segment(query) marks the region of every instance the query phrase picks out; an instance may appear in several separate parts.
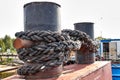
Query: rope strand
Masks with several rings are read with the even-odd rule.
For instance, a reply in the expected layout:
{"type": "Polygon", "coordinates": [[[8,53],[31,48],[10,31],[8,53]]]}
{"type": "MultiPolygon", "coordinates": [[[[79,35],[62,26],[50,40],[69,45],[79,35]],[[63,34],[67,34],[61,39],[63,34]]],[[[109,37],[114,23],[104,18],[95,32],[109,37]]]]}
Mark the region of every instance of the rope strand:
{"type": "Polygon", "coordinates": [[[76,30],[62,30],[62,32],[61,34],[57,32],[47,31],[28,31],[24,32],[22,31],[15,34],[16,37],[19,38],[32,41],[35,43],[30,47],[28,48],[22,48],[17,50],[18,56],[20,60],[21,60],[28,64],[26,65],[25,65],[18,69],[17,73],[20,75],[25,75],[34,74],[38,72],[43,71],[52,67],[61,65],[64,62],[69,58],[70,54],[71,51],[75,50],[80,50],[81,45],[85,44],[87,44],[83,46],[86,47],[89,51],[94,52],[95,48],[95,44],[93,44],[93,42],[86,33],[76,30]],[[30,65],[33,64],[35,65],[30,65]]]}

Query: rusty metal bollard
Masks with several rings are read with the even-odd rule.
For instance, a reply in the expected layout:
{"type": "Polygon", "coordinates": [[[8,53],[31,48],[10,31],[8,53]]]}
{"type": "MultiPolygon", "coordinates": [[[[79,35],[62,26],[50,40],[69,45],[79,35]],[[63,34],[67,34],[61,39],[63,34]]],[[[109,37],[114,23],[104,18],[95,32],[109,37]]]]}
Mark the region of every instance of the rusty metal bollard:
{"type": "MultiPolygon", "coordinates": [[[[93,50],[92,52],[88,50],[88,49],[84,47],[84,44],[82,44],[81,47],[81,49],[76,52],[76,62],[79,64],[89,64],[94,62],[95,60],[95,54],[93,50]]],[[[75,30],[79,30],[84,32],[88,34],[92,40],[93,38],[94,40],[94,25],[93,27],[94,23],[90,22],[82,22],[80,23],[76,23],[74,24],[74,28],[75,30]]],[[[86,43],[86,45],[87,45],[87,44],[86,43]]]]}
{"type": "MultiPolygon", "coordinates": [[[[24,31],[35,31],[39,30],[40,31],[45,30],[45,31],[49,30],[52,31],[56,31],[60,32],[61,31],[60,28],[60,13],[59,11],[60,5],[52,2],[30,2],[32,3],[28,3],[24,5],[24,31]]],[[[47,69],[43,71],[38,72],[35,74],[21,75],[21,77],[28,80],[31,79],[35,79],[50,78],[58,76],[62,73],[62,65],[58,65],[60,66],[57,66],[47,69]]],[[[20,49],[24,48],[28,48],[34,45],[36,42],[29,40],[28,40],[17,38],[14,42],[14,46],[17,50],[20,49]]],[[[35,62],[30,63],[29,64],[29,60],[27,60],[28,62],[24,62],[24,66],[38,65],[39,68],[39,63],[33,63],[35,62]]],[[[43,68],[42,66],[41,68],[43,68]]]]}

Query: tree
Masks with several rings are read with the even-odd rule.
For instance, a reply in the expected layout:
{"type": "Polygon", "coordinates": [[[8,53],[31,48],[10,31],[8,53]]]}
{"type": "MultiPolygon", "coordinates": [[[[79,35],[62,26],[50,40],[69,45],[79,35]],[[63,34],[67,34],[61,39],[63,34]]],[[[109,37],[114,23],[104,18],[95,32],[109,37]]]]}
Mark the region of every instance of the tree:
{"type": "Polygon", "coordinates": [[[5,52],[5,45],[2,38],[0,38],[0,50],[1,48],[0,52],[5,52]]]}
{"type": "Polygon", "coordinates": [[[100,36],[99,36],[94,39],[96,40],[105,40],[107,38],[104,38],[100,36]]]}
{"type": "Polygon", "coordinates": [[[5,36],[3,40],[5,44],[5,51],[7,51],[7,49],[10,49],[11,51],[12,47],[12,40],[10,36],[6,35],[5,36]]]}
{"type": "Polygon", "coordinates": [[[16,53],[16,50],[13,45],[15,39],[13,37],[12,41],[12,45],[11,50],[12,53],[16,53]]]}

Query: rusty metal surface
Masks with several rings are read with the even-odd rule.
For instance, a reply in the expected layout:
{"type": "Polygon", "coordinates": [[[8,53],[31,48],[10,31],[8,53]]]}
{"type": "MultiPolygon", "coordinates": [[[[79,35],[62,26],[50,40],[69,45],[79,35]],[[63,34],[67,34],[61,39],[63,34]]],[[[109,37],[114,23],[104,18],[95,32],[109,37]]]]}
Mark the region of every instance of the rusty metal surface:
{"type": "MultiPolygon", "coordinates": [[[[90,64],[90,63],[93,63],[95,60],[94,52],[90,52],[90,51],[88,51],[89,50],[83,47],[83,48],[81,47],[80,51],[77,51],[77,55],[76,55],[76,58],[77,60],[76,60],[78,64],[90,64]],[[87,52],[86,52],[87,51],[87,52]]],[[[79,30],[84,32],[87,33],[90,36],[91,39],[94,39],[94,23],[91,22],[81,22],[81,23],[76,23],[74,24],[74,28],[75,30],[79,30]]],[[[83,46],[84,46],[84,45],[83,46]]]]}
{"type": "Polygon", "coordinates": [[[111,63],[107,61],[97,61],[91,64],[82,64],[76,65],[78,64],[74,65],[68,66],[65,67],[66,71],[70,71],[66,73],[68,74],[66,74],[62,76],[60,76],[62,77],[56,80],[77,80],[79,79],[80,80],[106,80],[106,75],[107,76],[109,76],[109,78],[107,80],[112,80],[111,65],[111,63]],[[95,78],[97,77],[100,76],[100,79],[98,78],[99,79],[95,78]],[[95,74],[98,73],[100,74],[95,74]]]}
{"type": "Polygon", "coordinates": [[[76,62],[79,64],[90,64],[95,62],[95,57],[94,53],[91,53],[88,51],[84,53],[80,52],[82,51],[77,51],[76,58],[76,62]]]}
{"type": "Polygon", "coordinates": [[[112,75],[111,68],[111,64],[108,64],[104,66],[93,72],[85,77],[84,77],[80,80],[112,80],[112,75]]]}
{"type": "Polygon", "coordinates": [[[46,79],[50,78],[57,77],[60,75],[61,75],[61,74],[63,70],[63,68],[61,64],[60,66],[54,67],[51,68],[44,71],[39,72],[33,75],[27,75],[21,76],[21,78],[29,80],[34,79],[32,80],[39,79],[46,79]]]}
{"type": "Polygon", "coordinates": [[[15,39],[13,44],[16,49],[22,48],[29,47],[33,44],[33,42],[29,40],[25,40],[18,38],[16,39],[15,39]]]}
{"type": "MultiPolygon", "coordinates": [[[[56,78],[41,79],[35,79],[38,80],[112,80],[111,66],[111,62],[107,61],[96,61],[95,63],[89,64],[79,64],[79,65],[77,64],[66,66],[64,68],[63,74],[56,78]]],[[[13,76],[9,78],[3,79],[4,80],[10,80],[15,79],[19,80],[20,78],[20,76],[16,75],[13,76]]]]}

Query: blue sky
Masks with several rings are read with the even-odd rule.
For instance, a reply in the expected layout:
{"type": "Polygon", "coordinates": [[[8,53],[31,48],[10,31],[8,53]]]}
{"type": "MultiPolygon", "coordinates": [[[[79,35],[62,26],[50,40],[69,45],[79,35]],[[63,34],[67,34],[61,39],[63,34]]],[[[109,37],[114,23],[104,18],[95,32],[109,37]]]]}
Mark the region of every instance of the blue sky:
{"type": "MultiPolygon", "coordinates": [[[[60,8],[61,16],[61,29],[74,29],[74,25],[72,24],[79,22],[93,22],[94,24],[94,36],[97,37],[102,35],[103,37],[108,38],[120,38],[120,32],[119,28],[120,24],[120,0],[46,0],[48,1],[55,2],[61,5],[61,10],[60,8]]],[[[9,35],[13,37],[16,32],[23,31],[24,26],[23,15],[23,7],[25,3],[36,1],[34,0],[0,0],[0,37],[4,37],[5,34],[9,35]]],[[[36,0],[39,1],[44,1],[42,0],[36,0]]]]}

